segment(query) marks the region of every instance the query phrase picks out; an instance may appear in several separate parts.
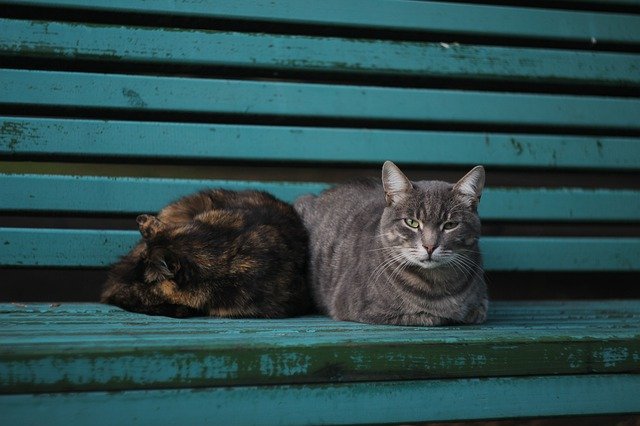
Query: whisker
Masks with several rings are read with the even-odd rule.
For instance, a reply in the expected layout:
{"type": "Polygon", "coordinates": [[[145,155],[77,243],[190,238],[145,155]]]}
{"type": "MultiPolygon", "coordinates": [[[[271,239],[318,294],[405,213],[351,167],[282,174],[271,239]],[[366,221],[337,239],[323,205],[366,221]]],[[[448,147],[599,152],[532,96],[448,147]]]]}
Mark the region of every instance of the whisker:
{"type": "Polygon", "coordinates": [[[401,249],[404,247],[400,246],[387,246],[389,247],[385,247],[372,249],[366,250],[369,252],[382,251],[389,250],[387,251],[392,251],[397,249],[401,249]]]}
{"type": "Polygon", "coordinates": [[[480,264],[471,259],[464,256],[458,254],[455,258],[455,260],[459,265],[463,267],[468,271],[474,276],[479,279],[483,279],[483,270],[480,264]]]}
{"type": "Polygon", "coordinates": [[[377,281],[381,277],[385,270],[400,260],[402,260],[403,256],[401,252],[399,252],[394,254],[390,257],[383,260],[371,273],[369,277],[370,281],[373,277],[373,281],[377,281]]]}

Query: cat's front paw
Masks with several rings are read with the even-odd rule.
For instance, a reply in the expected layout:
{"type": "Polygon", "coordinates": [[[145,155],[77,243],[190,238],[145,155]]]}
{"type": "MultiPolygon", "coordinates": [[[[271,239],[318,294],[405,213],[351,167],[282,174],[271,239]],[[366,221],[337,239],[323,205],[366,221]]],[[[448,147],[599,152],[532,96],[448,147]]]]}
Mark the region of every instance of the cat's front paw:
{"type": "Polygon", "coordinates": [[[164,299],[175,303],[175,299],[177,298],[178,288],[177,284],[173,281],[168,280],[164,280],[159,283],[154,284],[151,290],[154,294],[163,298],[164,299]]]}
{"type": "Polygon", "coordinates": [[[487,318],[487,305],[477,305],[479,306],[474,306],[470,308],[465,317],[462,323],[469,324],[480,324],[485,322],[487,318]]]}

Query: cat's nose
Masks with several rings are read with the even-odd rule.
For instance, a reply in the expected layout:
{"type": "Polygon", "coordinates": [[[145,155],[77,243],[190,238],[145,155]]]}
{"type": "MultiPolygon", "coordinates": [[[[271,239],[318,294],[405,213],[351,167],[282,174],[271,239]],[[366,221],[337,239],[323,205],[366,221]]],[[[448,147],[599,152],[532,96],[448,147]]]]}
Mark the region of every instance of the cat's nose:
{"type": "Polygon", "coordinates": [[[437,247],[436,245],[423,245],[423,246],[426,250],[429,256],[430,258],[431,256],[437,247]]]}

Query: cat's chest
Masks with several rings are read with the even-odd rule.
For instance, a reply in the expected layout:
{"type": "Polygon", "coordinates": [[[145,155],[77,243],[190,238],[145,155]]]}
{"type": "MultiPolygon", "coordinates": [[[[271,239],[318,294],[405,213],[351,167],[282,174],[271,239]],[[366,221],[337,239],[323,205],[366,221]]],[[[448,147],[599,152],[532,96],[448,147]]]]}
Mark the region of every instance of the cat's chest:
{"type": "Polygon", "coordinates": [[[386,297],[378,298],[378,300],[381,304],[386,305],[383,309],[389,309],[419,314],[426,312],[434,315],[445,316],[452,319],[462,318],[466,313],[462,302],[465,297],[466,291],[454,291],[455,285],[440,283],[413,276],[410,276],[399,279],[392,283],[387,283],[387,288],[384,292],[386,297]]]}

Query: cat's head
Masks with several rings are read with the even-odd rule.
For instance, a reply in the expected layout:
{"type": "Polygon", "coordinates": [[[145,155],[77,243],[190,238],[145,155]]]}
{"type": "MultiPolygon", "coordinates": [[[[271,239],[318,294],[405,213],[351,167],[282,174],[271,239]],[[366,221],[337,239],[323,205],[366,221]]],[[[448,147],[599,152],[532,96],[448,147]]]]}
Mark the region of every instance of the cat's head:
{"type": "Polygon", "coordinates": [[[383,214],[381,224],[382,236],[392,255],[411,264],[430,269],[445,266],[466,270],[471,269],[477,261],[478,240],[480,236],[480,221],[477,210],[484,184],[485,175],[483,166],[476,166],[455,184],[438,181],[410,181],[393,162],[388,161],[383,164],[382,180],[387,206],[383,214]]]}
{"type": "Polygon", "coordinates": [[[146,247],[141,256],[145,265],[144,280],[150,284],[171,281],[180,286],[196,280],[196,275],[201,273],[203,268],[211,265],[215,260],[209,248],[207,237],[209,230],[201,223],[197,221],[172,225],[164,223],[154,216],[144,214],[137,217],[137,222],[146,247]]]}

